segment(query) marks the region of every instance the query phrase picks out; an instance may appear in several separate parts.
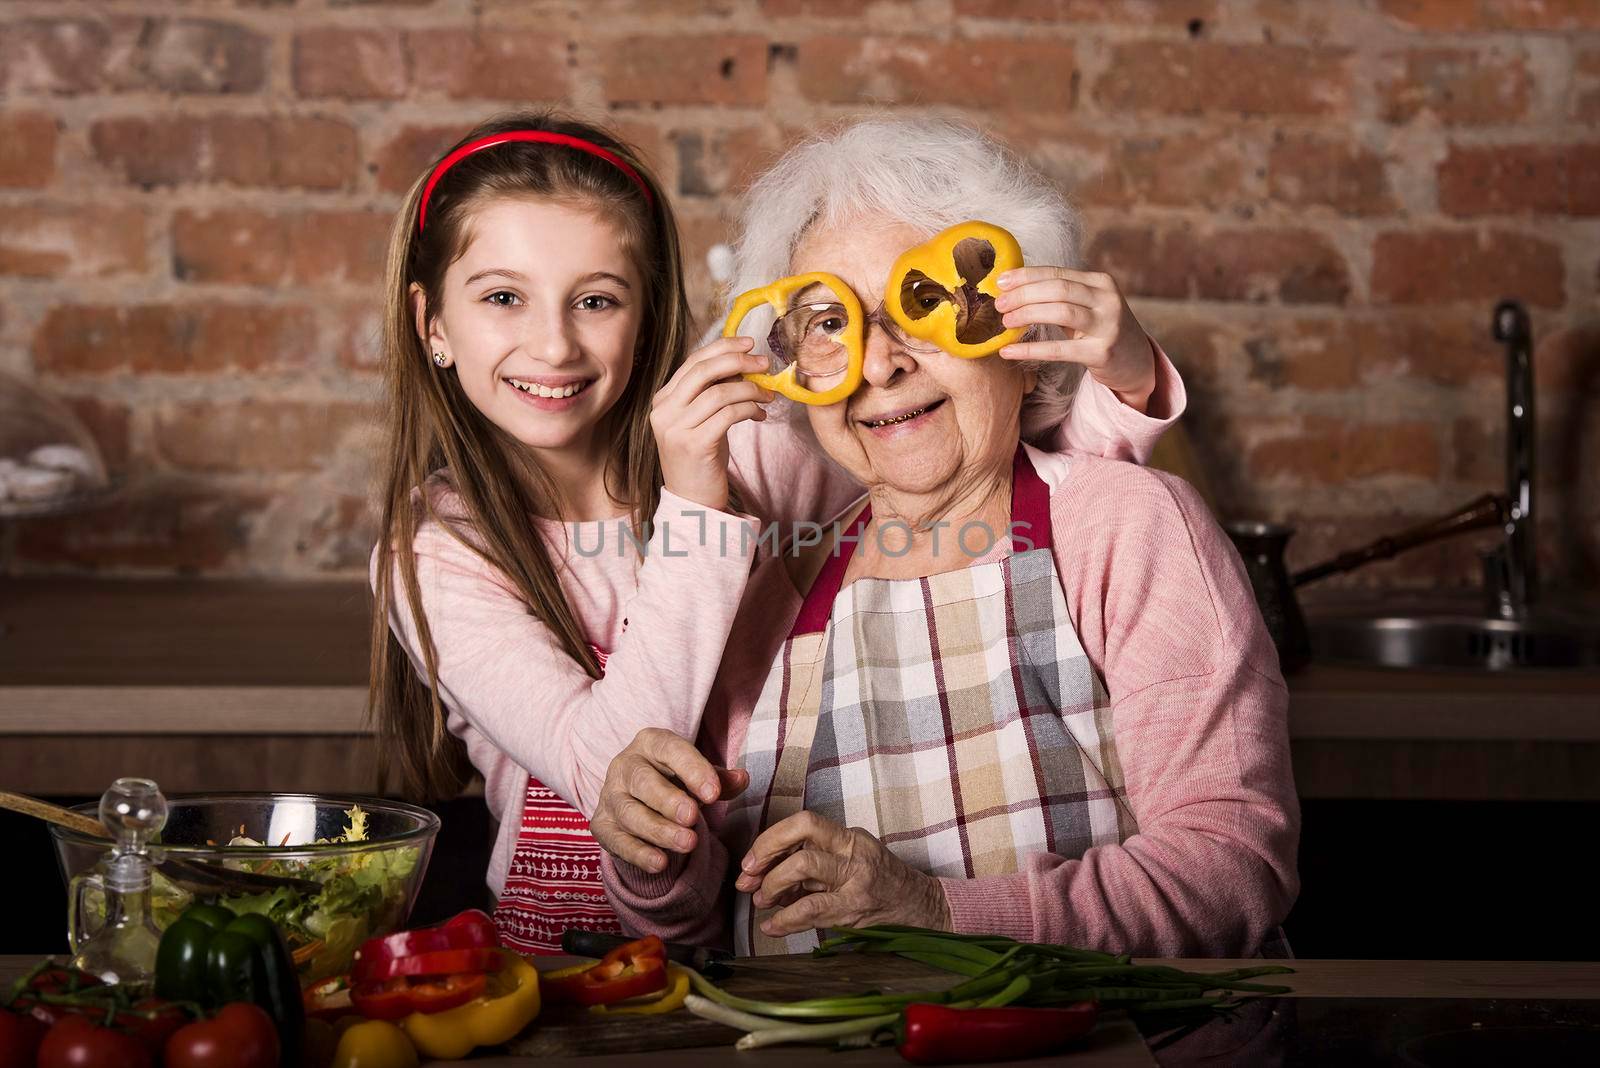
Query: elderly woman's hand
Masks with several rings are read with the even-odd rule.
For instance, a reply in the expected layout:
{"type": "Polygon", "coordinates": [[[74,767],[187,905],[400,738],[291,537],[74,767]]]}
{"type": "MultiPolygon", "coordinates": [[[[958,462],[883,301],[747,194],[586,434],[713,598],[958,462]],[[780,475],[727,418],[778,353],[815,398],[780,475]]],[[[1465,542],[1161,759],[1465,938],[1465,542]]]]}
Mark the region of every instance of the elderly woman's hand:
{"type": "Polygon", "coordinates": [[[1016,343],[1001,348],[1000,356],[1011,359],[1073,362],[1082,364],[1124,403],[1143,413],[1157,385],[1154,346],[1127,304],[1113,278],[1105,273],[1078,271],[1056,266],[1029,266],[1007,272],[998,280],[1002,291],[995,303],[1006,327],[1055,326],[1066,329],[1068,338],[1016,343]]]}
{"type": "Polygon", "coordinates": [[[694,826],[702,805],[735,797],[749,784],[746,770],[721,768],[711,763],[689,742],[667,730],[646,727],[609,765],[596,808],[590,818],[590,830],[601,846],[618,859],[650,872],[664,871],[668,860],[662,850],[688,854],[696,845],[694,826]]]}
{"type": "Polygon", "coordinates": [[[760,926],[769,937],[779,937],[807,929],[897,923],[943,930],[951,929],[949,911],[939,879],[916,870],[898,858],[871,834],[856,828],[849,829],[804,810],[767,828],[752,844],[735,885],[736,890],[752,893],[755,907],[783,906],[760,926]]]}

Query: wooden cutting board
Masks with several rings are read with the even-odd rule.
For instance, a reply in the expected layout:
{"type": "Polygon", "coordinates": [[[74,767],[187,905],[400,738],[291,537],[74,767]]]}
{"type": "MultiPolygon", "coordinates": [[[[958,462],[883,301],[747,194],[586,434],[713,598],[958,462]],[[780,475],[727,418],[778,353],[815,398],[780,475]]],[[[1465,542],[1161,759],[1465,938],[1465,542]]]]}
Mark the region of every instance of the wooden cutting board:
{"type": "MultiPolygon", "coordinates": [[[[541,1013],[537,1026],[507,1047],[509,1055],[553,1059],[717,1047],[746,1065],[759,1055],[763,1064],[814,1063],[818,1055],[840,1056],[802,1048],[735,1054],[732,1045],[742,1033],[682,1011],[660,1016],[604,1016],[554,1009],[541,1013]]],[[[756,999],[785,1001],[872,991],[901,992],[943,989],[963,980],[959,976],[892,956],[849,953],[820,959],[805,955],[747,958],[733,963],[734,974],[717,984],[731,993],[756,999]]],[[[1154,1065],[1144,1043],[1127,1020],[1109,1019],[1089,1047],[1113,1055],[1111,1060],[1074,1060],[1074,1065],[1154,1065]]],[[[877,1050],[859,1056],[868,1063],[887,1057],[886,1063],[905,1063],[891,1050],[877,1050]]],[[[681,1055],[683,1064],[703,1063],[703,1054],[681,1055]]],[[[651,1062],[658,1068],[677,1063],[672,1057],[651,1062]]],[[[846,1059],[855,1064],[858,1054],[849,1054],[846,1059]]]]}

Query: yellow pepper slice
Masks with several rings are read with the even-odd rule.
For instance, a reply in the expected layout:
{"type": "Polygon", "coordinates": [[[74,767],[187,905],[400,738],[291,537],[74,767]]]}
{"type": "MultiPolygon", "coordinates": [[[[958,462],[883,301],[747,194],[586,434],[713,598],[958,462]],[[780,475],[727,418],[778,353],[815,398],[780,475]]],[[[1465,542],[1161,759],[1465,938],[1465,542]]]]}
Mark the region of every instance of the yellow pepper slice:
{"type": "Polygon", "coordinates": [[[858,299],[848,285],[832,274],[815,272],[782,279],[764,287],[745,292],[736,299],[724,326],[723,337],[733,337],[748,314],[765,302],[781,316],[788,310],[787,302],[793,294],[811,285],[820,284],[832,290],[845,310],[847,321],[839,340],[847,355],[847,363],[842,380],[826,390],[814,391],[797,381],[798,364],[792,363],[777,374],[759,373],[745,374],[745,378],[801,403],[812,405],[829,405],[844,399],[854,392],[862,378],[863,350],[863,313],[858,299]]]}
{"type": "Polygon", "coordinates": [[[330,1068],[417,1068],[419,1061],[417,1050],[400,1028],[387,1021],[368,1020],[350,1026],[340,1035],[330,1068]]]}
{"type": "Polygon", "coordinates": [[[490,975],[485,993],[467,1004],[436,1014],[409,1014],[400,1022],[405,1034],[423,1055],[436,1059],[460,1059],[477,1047],[503,1044],[516,1036],[537,1016],[540,1008],[539,974],[532,964],[518,954],[505,950],[499,950],[507,962],[500,970],[490,975]]]}
{"type": "Polygon", "coordinates": [[[1005,327],[993,299],[999,296],[999,275],[1024,264],[1019,244],[1008,231],[988,223],[973,220],[950,228],[899,256],[890,271],[885,302],[889,314],[907,335],[937,345],[947,353],[966,358],[985,357],[1023,337],[1024,329],[1005,327]]]}
{"type": "Polygon", "coordinates": [[[636,1004],[626,1002],[611,1006],[597,1005],[589,1007],[589,1012],[601,1014],[625,1014],[648,1015],[664,1014],[675,1010],[683,1005],[690,990],[690,979],[686,970],[678,965],[669,963],[669,984],[667,990],[655,1000],[636,1004]]]}

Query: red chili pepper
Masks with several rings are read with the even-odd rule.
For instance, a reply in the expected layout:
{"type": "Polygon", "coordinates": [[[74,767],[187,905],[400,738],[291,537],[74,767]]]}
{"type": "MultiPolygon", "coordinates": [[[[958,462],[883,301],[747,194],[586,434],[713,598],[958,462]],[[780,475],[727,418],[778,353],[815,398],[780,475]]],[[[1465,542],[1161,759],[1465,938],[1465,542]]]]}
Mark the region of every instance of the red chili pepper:
{"type": "Polygon", "coordinates": [[[897,1049],[906,1060],[919,1064],[945,1064],[978,1061],[994,1061],[1039,1056],[1054,1052],[1093,1030],[1097,1015],[1096,1002],[1086,1001],[1059,1008],[1018,1008],[1012,1007],[959,1009],[935,1004],[914,1004],[906,1007],[903,1018],[903,1037],[897,1049]]]}
{"type": "Polygon", "coordinates": [[[572,1003],[586,1006],[605,1005],[665,989],[668,981],[664,944],[658,936],[652,935],[618,947],[590,968],[540,984],[545,995],[551,1003],[572,1003]]]}
{"type": "Polygon", "coordinates": [[[430,953],[454,950],[492,949],[500,943],[491,917],[475,909],[462,912],[441,925],[399,932],[386,936],[369,939],[359,947],[354,957],[352,972],[359,980],[364,969],[388,961],[430,953]]]}

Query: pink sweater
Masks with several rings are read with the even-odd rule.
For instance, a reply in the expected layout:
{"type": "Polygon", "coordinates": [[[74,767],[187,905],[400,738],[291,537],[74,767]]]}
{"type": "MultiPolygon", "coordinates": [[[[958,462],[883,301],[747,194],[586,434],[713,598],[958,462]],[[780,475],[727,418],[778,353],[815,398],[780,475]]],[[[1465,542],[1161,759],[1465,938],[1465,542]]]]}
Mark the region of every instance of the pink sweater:
{"type": "MultiPolygon", "coordinates": [[[[587,816],[592,810],[610,760],[644,727],[660,727],[694,738],[754,562],[758,522],[749,516],[714,512],[665,491],[653,521],[656,533],[642,561],[615,518],[566,524],[536,519],[556,560],[563,589],[591,643],[610,653],[604,678],[594,681],[566,655],[546,626],[532,617],[505,579],[434,522],[423,525],[415,541],[420,592],[436,644],[441,699],[448,711],[448,728],[463,740],[473,765],[484,776],[486,800],[498,827],[486,881],[498,898],[515,848],[526,777],[530,773],[587,816]]],[[[861,494],[861,488],[793,427],[776,419],[771,424],[741,423],[730,433],[731,474],[744,506],[764,523],[825,520],[861,494]]],[[[1185,389],[1174,367],[1157,349],[1158,393],[1167,403],[1161,419],[1143,415],[1119,403],[1108,390],[1086,375],[1057,443],[1100,454],[1143,461],[1162,433],[1184,411],[1185,389]]],[[[421,676],[427,677],[408,607],[397,603],[389,623],[421,676]]],[[[459,507],[438,479],[430,486],[439,513],[449,516],[459,507]]]]}
{"type": "MultiPolygon", "coordinates": [[[[1053,551],[1071,619],[1113,702],[1112,724],[1138,833],[1118,845],[1094,847],[1077,859],[1038,853],[1017,873],[971,880],[941,879],[956,929],[1150,956],[1246,956],[1256,951],[1295,900],[1299,815],[1289,758],[1286,689],[1237,555],[1193,489],[1175,476],[1086,456],[1031,453],[1040,475],[1052,488],[1053,551]]],[[[626,929],[695,944],[729,945],[732,898],[730,867],[738,864],[717,837],[727,805],[715,805],[700,820],[697,850],[656,876],[607,856],[602,861],[609,896],[626,929]]],[[[713,761],[731,766],[739,756],[754,700],[802,600],[781,560],[768,560],[753,575],[733,633],[759,633],[764,640],[730,646],[697,742],[713,761]]]]}

